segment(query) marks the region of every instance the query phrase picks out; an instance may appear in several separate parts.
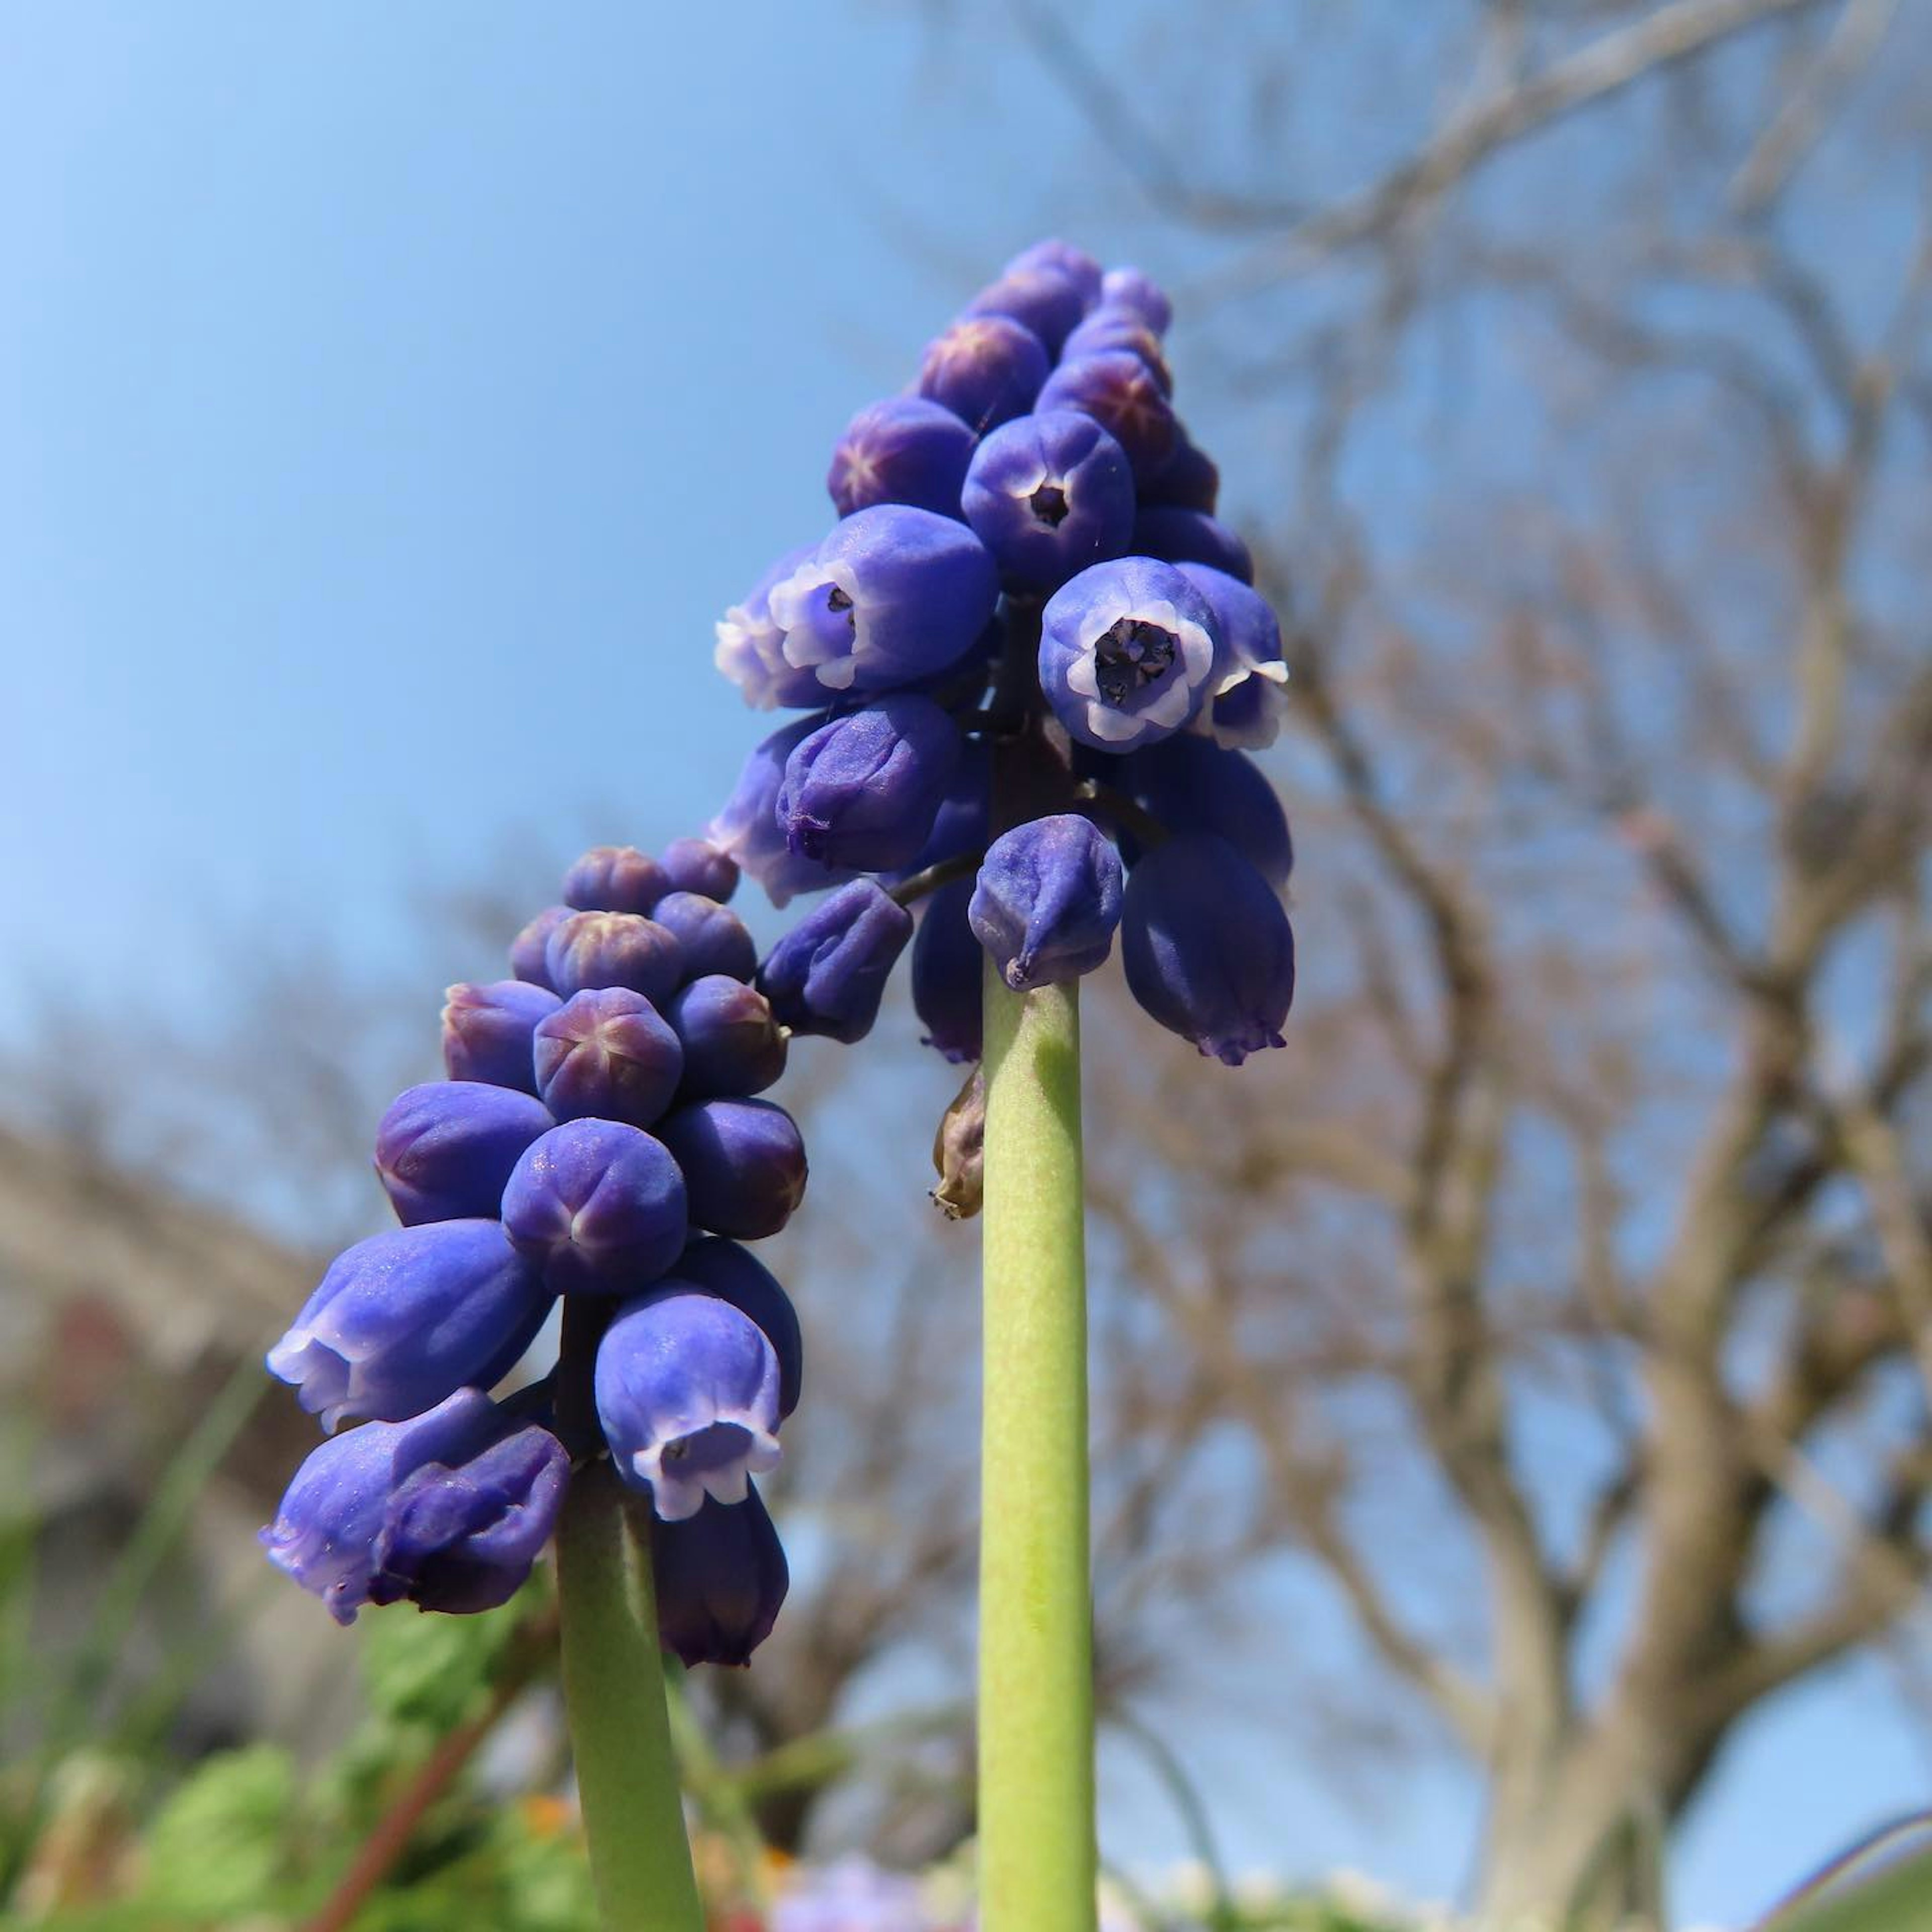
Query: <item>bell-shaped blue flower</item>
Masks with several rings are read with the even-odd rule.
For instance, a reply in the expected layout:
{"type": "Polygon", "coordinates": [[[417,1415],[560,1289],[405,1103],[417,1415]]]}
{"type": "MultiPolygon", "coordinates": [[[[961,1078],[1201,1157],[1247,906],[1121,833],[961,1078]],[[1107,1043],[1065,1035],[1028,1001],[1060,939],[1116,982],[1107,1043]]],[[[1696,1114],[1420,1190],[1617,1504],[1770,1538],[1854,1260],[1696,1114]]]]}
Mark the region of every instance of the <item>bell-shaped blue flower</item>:
{"type": "Polygon", "coordinates": [[[873,404],[854,417],[835,447],[827,480],[828,491],[842,518],[875,505],[897,502],[956,519],[959,514],[960,491],[975,442],[974,433],[948,408],[922,397],[896,397],[873,404]]]}
{"type": "Polygon", "coordinates": [[[1154,477],[1172,456],[1179,434],[1174,414],[1156,374],[1138,356],[1124,350],[1106,350],[1061,363],[1041,388],[1035,406],[1040,413],[1069,408],[1090,416],[1102,424],[1124,451],[1137,480],[1154,477]]]}
{"type": "Polygon", "coordinates": [[[839,888],[811,910],[777,943],[761,965],[757,981],[779,1022],[795,1033],[820,1034],[850,1044],[865,1036],[874,1022],[891,970],[913,933],[913,916],[872,880],[859,878],[839,888]]]}
{"type": "Polygon", "coordinates": [[[653,1000],[669,995],[684,976],[683,953],[675,934],[649,916],[634,914],[580,910],[557,923],[545,942],[545,960],[550,986],[566,999],[583,990],[623,986],[653,1000]]]}
{"type": "Polygon", "coordinates": [[[773,1348],[778,1364],[778,1414],[782,1420],[796,1408],[802,1388],[802,1338],[799,1319],[791,1300],[778,1281],[748,1250],[728,1238],[699,1238],[691,1243],[663,1285],[665,1288],[692,1288],[722,1298],[754,1322],[773,1348]]]}
{"type": "Polygon", "coordinates": [[[712,974],[693,981],[671,998],[664,1015],[676,1034],[682,1049],[682,1072],[679,1093],[686,1100],[756,1094],[773,1084],[782,1075],[788,1058],[787,1036],[777,1024],[765,995],[732,977],[712,974]]]}
{"type": "Polygon", "coordinates": [[[718,670],[739,687],[747,704],[760,709],[808,706],[824,702],[824,692],[814,670],[790,664],[784,654],[784,629],[773,620],[769,600],[774,586],[788,580],[812,556],[817,546],[806,544],[788,552],[766,570],[742,603],[731,606],[715,626],[714,662],[718,670]]]}
{"type": "Polygon", "coordinates": [[[1121,928],[1123,962],[1129,986],[1138,1004],[1159,1023],[1192,1042],[1202,1054],[1238,1066],[1250,1053],[1284,1045],[1281,1032],[1294,993],[1294,965],[1292,932],[1281,902],[1256,868],[1226,840],[1210,835],[1169,838],[1138,862],[1128,877],[1121,928]]]}
{"type": "Polygon", "coordinates": [[[658,1124],[657,1132],[682,1171],[690,1221],[694,1226],[742,1240],[765,1238],[782,1230],[802,1200],[807,1180],[807,1162],[802,1140],[794,1121],[784,1108],[763,1100],[727,1097],[694,1102],[676,1108],[658,1124]]]}
{"type": "Polygon", "coordinates": [[[740,868],[729,855],[705,838],[682,838],[671,842],[660,856],[659,862],[672,890],[700,893],[722,904],[732,898],[739,881],[740,868]]]}
{"type": "Polygon", "coordinates": [[[842,882],[850,874],[792,850],[777,814],[777,802],[790,753],[826,722],[821,712],[796,721],[766,738],[748,757],[734,791],[709,828],[709,838],[765,891],[774,905],[782,908],[796,894],[812,892],[842,882]]]}
{"type": "MultiPolygon", "coordinates": [[[[1120,761],[1114,781],[1172,834],[1213,834],[1228,841],[1277,892],[1286,888],[1294,862],[1293,845],[1286,813],[1272,784],[1248,757],[1191,731],[1166,739],[1120,761]]],[[[1131,863],[1138,857],[1130,837],[1124,834],[1124,848],[1131,863]]]]}
{"type": "Polygon", "coordinates": [[[682,1252],[688,1233],[686,1186],[680,1166],[660,1140],[638,1128],[608,1120],[584,1119],[565,1123],[532,1145],[512,1173],[503,1198],[503,1228],[518,1250],[542,1268],[544,1281],[554,1292],[634,1293],[662,1276],[682,1252]]]}
{"type": "Polygon", "coordinates": [[[647,1129],[668,1109],[678,1088],[683,1070],[682,1046],[674,1028],[646,997],[624,987],[580,992],[539,1024],[534,1039],[534,1052],[540,1094],[557,1121],[596,1117],[647,1129]]]}
{"type": "Polygon", "coordinates": [[[695,1516],[706,1497],[728,1505],[742,1503],[748,1493],[748,1478],[778,1466],[778,1364],[773,1348],[756,1324],[730,1304],[708,1294],[654,1291],[625,1304],[599,1342],[594,1372],[595,1403],[615,1468],[625,1481],[650,1493],[657,1514],[670,1522],[695,1516]]]}
{"type": "Polygon", "coordinates": [[[704,1664],[739,1666],[748,1664],[752,1654],[770,1633],[788,1590],[789,1570],[778,1535],[754,1486],[748,1484],[745,1501],[730,1506],[707,1498],[694,1515],[676,1522],[653,1517],[651,1551],[659,1639],[688,1669],[704,1664]]]}
{"type": "Polygon", "coordinates": [[[1018,992],[1077,978],[1104,964],[1121,916],[1122,871],[1120,857],[1106,837],[1087,819],[1070,814],[1046,816],[1018,826],[994,842],[980,868],[968,916],[973,931],[1010,987],[1018,992]]]}
{"type": "Polygon", "coordinates": [[[783,632],[783,653],[789,665],[813,673],[826,693],[875,692],[898,687],[945,670],[972,650],[992,614],[998,594],[997,572],[982,544],[962,523],[920,508],[881,504],[856,512],[838,524],[809,557],[772,588],[769,599],[771,616],[783,632]]]}
{"type": "Polygon", "coordinates": [[[1072,736],[1095,749],[1118,754],[1168,735],[1185,726],[1212,695],[1222,655],[1211,607],[1176,567],[1145,558],[1127,557],[1084,571],[1054,594],[1042,610],[1039,664],[1041,689],[1072,736]]]}
{"type": "Polygon", "coordinates": [[[1200,591],[1214,612],[1225,650],[1218,688],[1211,704],[1196,720],[1220,745],[1243,749],[1262,749],[1275,740],[1286,703],[1288,675],[1279,622],[1268,601],[1238,576],[1196,562],[1183,562],[1178,568],[1200,591]]]}
{"type": "Polygon", "coordinates": [[[904,864],[920,852],[959,761],[962,742],[949,715],[928,697],[899,692],[832,721],[800,742],[788,759],[776,808],[792,850],[828,865],[873,872],[904,864]]]}
{"type": "Polygon", "coordinates": [[[988,435],[974,455],[962,500],[967,520],[992,555],[1004,581],[1012,587],[1042,592],[1053,590],[1084,568],[1123,554],[1133,525],[1135,498],[1132,473],[1119,444],[1091,417],[1068,410],[1018,417],[988,435]]]}
{"type": "Polygon", "coordinates": [[[566,875],[562,896],[572,909],[647,915],[673,885],[658,861],[634,847],[607,844],[591,848],[574,862],[566,875]]]}
{"type": "Polygon", "coordinates": [[[928,345],[922,362],[917,386],[920,395],[936,401],[958,416],[976,435],[1030,410],[1048,376],[1051,359],[1042,341],[1023,325],[1004,315],[982,315],[958,321],[928,345]]]}
{"type": "Polygon", "coordinates": [[[496,1216],[509,1175],[526,1147],[556,1124],[540,1100],[520,1090],[454,1080],[422,1084],[407,1089],[390,1105],[379,1124],[375,1148],[376,1171],[400,1222],[406,1225],[496,1216]]]}
{"type": "Polygon", "coordinates": [[[555,993],[543,987],[511,979],[484,985],[460,983],[448,988],[442,1015],[442,1046],[445,1066],[450,1079],[483,1082],[534,1094],[537,1092],[532,1041],[536,1027],[562,1004],[555,993]]]}
{"type": "Polygon", "coordinates": [[[274,1520],[259,1534],[272,1562],[320,1599],[338,1624],[350,1624],[362,1606],[412,1600],[426,1610],[475,1612],[504,1604],[521,1586],[554,1528],[568,1474],[568,1459],[554,1435],[500,1409],[477,1389],[463,1388],[426,1414],[400,1423],[370,1421],[326,1441],[307,1458],[284,1494],[274,1520]]]}
{"type": "Polygon", "coordinates": [[[652,919],[674,934],[680,944],[682,975],[686,981],[716,974],[748,981],[755,970],[758,951],[749,931],[736,914],[713,899],[697,892],[680,891],[668,894],[654,908],[652,919]]]}
{"type": "Polygon", "coordinates": [[[982,1048],[982,975],[986,956],[968,920],[968,910],[976,882],[969,878],[952,880],[928,896],[921,905],[911,955],[910,984],[914,1010],[926,1030],[922,1040],[949,1061],[964,1064],[980,1059],[982,1048]]]}
{"type": "Polygon", "coordinates": [[[295,1387],[301,1406],[332,1431],[348,1416],[400,1420],[428,1410],[466,1384],[486,1388],[508,1371],[541,1326],[550,1302],[538,1270],[518,1253],[494,1219],[442,1221],[385,1232],[355,1244],[336,1258],[266,1361],[271,1373],[295,1387]]]}

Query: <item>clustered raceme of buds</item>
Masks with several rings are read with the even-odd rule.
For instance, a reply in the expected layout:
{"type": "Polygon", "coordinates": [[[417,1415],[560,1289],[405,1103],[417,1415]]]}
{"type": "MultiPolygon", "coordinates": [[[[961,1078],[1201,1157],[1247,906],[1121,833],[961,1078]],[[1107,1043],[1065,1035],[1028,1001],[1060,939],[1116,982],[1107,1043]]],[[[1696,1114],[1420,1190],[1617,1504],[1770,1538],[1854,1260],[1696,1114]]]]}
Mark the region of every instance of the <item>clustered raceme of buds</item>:
{"type": "Polygon", "coordinates": [[[1288,827],[1275,794],[1245,754],[1274,740],[1287,674],[1280,632],[1240,538],[1215,518],[1219,474],[1175,416],[1162,341],[1171,304],[1147,278],[1051,241],[1025,250],[928,348],[912,392],[861,410],[836,445],[827,486],[840,519],[824,540],[780,558],[717,626],[716,663],[754,706],[806,710],[758,746],[709,834],[783,907],[796,895],[831,888],[761,963],[756,982],[790,1030],[855,1042],[871,1030],[896,961],[911,941],[913,998],[930,1045],[955,1062],[980,1059],[982,955],[1018,991],[1085,974],[1106,959],[1118,928],[1129,988],[1151,1017],[1230,1066],[1280,1040],[1294,979],[1292,936],[1281,897],[1292,862],[1288,827]]]}
{"type": "Polygon", "coordinates": [[[776,1233],[800,1203],[807,1178],[803,1143],[789,1114],[760,1096],[784,1071],[787,1036],[752,980],[757,956],[748,931],[728,907],[739,868],[707,841],[681,840],[656,860],[633,848],[598,848],[570,868],[560,904],[537,915],[512,945],[511,979],[450,988],[442,1018],[445,1079],[410,1088],[387,1111],[376,1132],[376,1168],[400,1225],[339,1256],[267,1360],[330,1434],[302,1466],[262,1540],[272,1560],[347,1623],[362,1606],[411,1600],[424,1609],[476,1612],[502,1604],[522,1585],[554,1529],[572,1466],[605,1454],[649,1512],[661,1636],[686,1662],[743,1663],[771,1628],[788,1585],[783,1550],[751,1479],[778,1464],[778,1429],[799,1400],[800,1326],[784,1289],[742,1244],[776,1233]],[[560,1298],[566,1305],[560,1370],[498,1402],[489,1393],[519,1363],[560,1298]],[[583,1360],[575,1417],[567,1387],[574,1335],[583,1360]]]}

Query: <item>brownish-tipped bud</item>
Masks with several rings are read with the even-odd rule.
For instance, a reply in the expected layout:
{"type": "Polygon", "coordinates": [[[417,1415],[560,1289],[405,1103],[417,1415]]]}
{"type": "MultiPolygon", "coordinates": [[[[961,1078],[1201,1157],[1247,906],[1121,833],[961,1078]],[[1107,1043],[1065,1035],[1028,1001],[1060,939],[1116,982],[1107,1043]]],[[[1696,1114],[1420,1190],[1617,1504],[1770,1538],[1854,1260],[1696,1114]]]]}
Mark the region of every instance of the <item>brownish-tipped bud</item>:
{"type": "Polygon", "coordinates": [[[986,1113],[985,1086],[982,1067],[976,1064],[942,1118],[933,1145],[933,1162],[940,1179],[931,1196],[950,1220],[958,1220],[977,1216],[983,1204],[983,1148],[986,1113]]]}

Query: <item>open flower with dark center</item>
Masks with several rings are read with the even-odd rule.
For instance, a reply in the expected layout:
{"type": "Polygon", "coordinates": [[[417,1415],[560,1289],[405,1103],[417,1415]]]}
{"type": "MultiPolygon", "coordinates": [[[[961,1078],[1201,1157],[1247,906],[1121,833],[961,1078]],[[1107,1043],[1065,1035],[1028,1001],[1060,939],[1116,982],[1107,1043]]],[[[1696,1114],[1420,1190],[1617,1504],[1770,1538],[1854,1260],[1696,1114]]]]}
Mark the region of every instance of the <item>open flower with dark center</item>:
{"type": "Polygon", "coordinates": [[[990,551],[1009,587],[1044,592],[1093,564],[1118,556],[1126,550],[1133,522],[1135,490],[1126,455],[1114,438],[1091,417],[1070,410],[1019,417],[992,433],[981,443],[968,470],[962,501],[967,520],[990,551]]]}
{"type": "Polygon", "coordinates": [[[1221,650],[1211,608],[1198,590],[1175,567],[1145,558],[1130,557],[1089,568],[1058,591],[1043,610],[1039,665],[1041,687],[1049,704],[1072,736],[1098,750],[1120,753],[1182,729],[1210,696],[1221,650]]]}

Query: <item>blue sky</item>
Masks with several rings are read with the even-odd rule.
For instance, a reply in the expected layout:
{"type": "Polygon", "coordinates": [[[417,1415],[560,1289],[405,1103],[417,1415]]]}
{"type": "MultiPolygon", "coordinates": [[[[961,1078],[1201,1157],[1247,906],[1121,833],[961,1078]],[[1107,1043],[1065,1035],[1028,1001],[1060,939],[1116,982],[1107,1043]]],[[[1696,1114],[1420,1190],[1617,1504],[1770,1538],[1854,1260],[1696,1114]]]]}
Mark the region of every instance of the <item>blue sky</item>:
{"type": "MultiPolygon", "coordinates": [[[[568,7],[58,4],[0,14],[0,217],[10,292],[0,310],[1,866],[9,883],[0,1041],[28,1030],[50,988],[86,1006],[128,990],[188,1017],[220,992],[210,934],[321,933],[370,971],[409,955],[423,882],[476,880],[518,839],[567,858],[586,825],[649,845],[708,817],[760,726],[710,667],[710,622],[775,554],[823,527],[824,458],[851,410],[900,383],[952,306],[1008,252],[1052,230],[1174,268],[1054,89],[1011,42],[964,32],[934,40],[911,10],[862,4],[658,8],[588,0],[568,7]]],[[[1865,1663],[1791,1695],[1745,1730],[1681,1848],[1677,1897],[1686,1918],[1739,1918],[1862,1825],[1923,1795],[1927,1765],[1882,1668],[1865,1663]]],[[[1461,1780],[1390,1771],[1369,1814],[1319,1789],[1306,1756],[1208,1730],[1184,1747],[1222,1814],[1232,1862],[1310,1873],[1348,1863],[1426,1895],[1456,1889],[1474,1810],[1461,1780]]],[[[1180,1850],[1150,1791],[1124,1774],[1107,1816],[1116,1846],[1180,1850]]],[[[1289,1588],[1280,1625],[1339,1652],[1346,1640],[1313,1595],[1289,1588]]]]}

